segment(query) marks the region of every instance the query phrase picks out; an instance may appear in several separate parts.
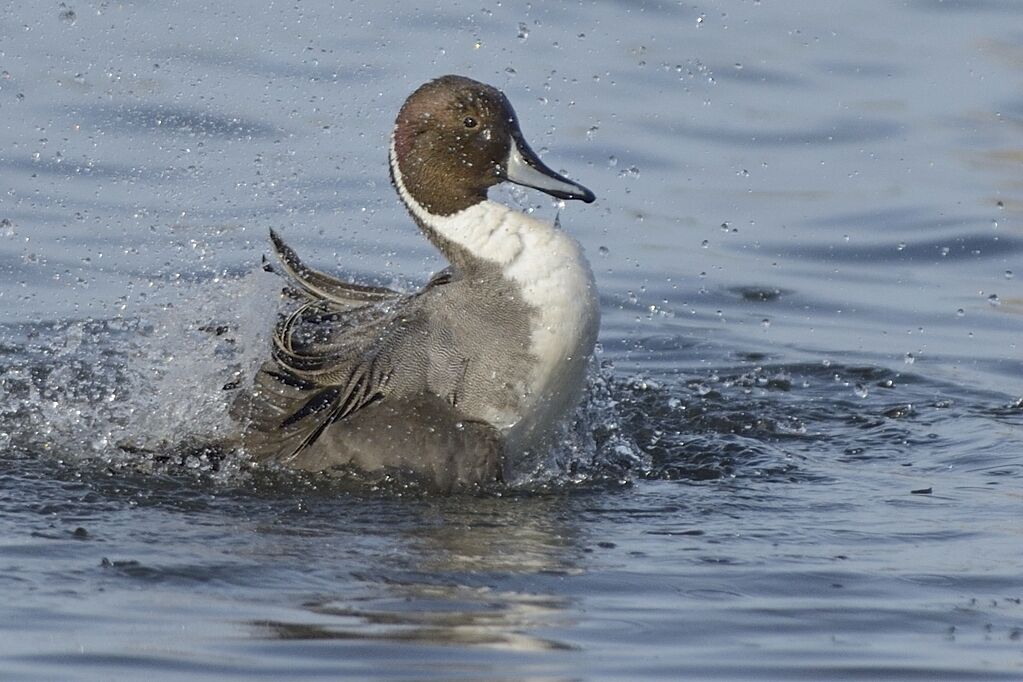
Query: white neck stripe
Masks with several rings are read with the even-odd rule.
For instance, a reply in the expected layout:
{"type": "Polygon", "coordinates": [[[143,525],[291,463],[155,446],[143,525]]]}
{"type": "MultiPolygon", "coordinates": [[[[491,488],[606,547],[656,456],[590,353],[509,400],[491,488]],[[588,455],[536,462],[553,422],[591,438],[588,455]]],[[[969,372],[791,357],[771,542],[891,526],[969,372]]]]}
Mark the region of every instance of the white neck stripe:
{"type": "Polygon", "coordinates": [[[540,225],[549,230],[548,225],[497,202],[484,200],[450,215],[437,215],[430,212],[413,197],[404,182],[398,162],[393,133],[389,153],[389,162],[399,195],[414,217],[423,225],[434,233],[466,250],[475,257],[504,267],[516,259],[523,251],[521,232],[540,225]]]}
{"type": "Polygon", "coordinates": [[[577,243],[553,225],[490,200],[482,201],[451,215],[439,216],[431,213],[414,199],[405,184],[398,163],[393,133],[389,151],[390,168],[399,195],[415,219],[425,228],[465,250],[474,257],[499,266],[503,277],[514,283],[523,300],[535,313],[529,320],[531,365],[528,379],[514,389],[520,394],[520,402],[513,406],[486,405],[478,415],[502,431],[512,450],[531,447],[541,442],[552,426],[575,406],[596,337],[599,320],[599,310],[592,273],[577,243]]]}
{"type": "Polygon", "coordinates": [[[400,197],[414,216],[428,226],[432,227],[433,220],[437,217],[428,211],[414,199],[404,184],[404,180],[398,163],[394,133],[392,133],[389,146],[389,162],[392,174],[400,197]]]}

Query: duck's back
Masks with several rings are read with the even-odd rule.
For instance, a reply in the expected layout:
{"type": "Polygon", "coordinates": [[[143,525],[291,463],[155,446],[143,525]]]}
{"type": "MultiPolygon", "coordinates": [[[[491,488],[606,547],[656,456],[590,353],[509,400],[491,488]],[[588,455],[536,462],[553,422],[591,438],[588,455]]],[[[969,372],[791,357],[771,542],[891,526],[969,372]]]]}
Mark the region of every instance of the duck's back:
{"type": "MultiPolygon", "coordinates": [[[[382,477],[411,478],[436,490],[446,492],[488,485],[503,480],[504,453],[503,438],[491,425],[464,418],[445,401],[428,390],[401,398],[390,397],[371,404],[342,420],[327,425],[317,439],[290,455],[287,463],[290,467],[307,471],[382,477]]],[[[276,450],[267,454],[269,459],[279,459],[285,451],[276,450]]]]}
{"type": "Polygon", "coordinates": [[[254,390],[238,398],[232,411],[243,426],[243,446],[255,460],[274,461],[308,471],[356,469],[363,472],[408,472],[441,489],[484,484],[501,478],[504,452],[502,431],[519,419],[531,367],[529,320],[534,313],[495,271],[480,269],[465,277],[440,276],[417,295],[381,303],[351,307],[322,300],[303,304],[283,315],[276,331],[276,352],[257,372],[254,390]]]}

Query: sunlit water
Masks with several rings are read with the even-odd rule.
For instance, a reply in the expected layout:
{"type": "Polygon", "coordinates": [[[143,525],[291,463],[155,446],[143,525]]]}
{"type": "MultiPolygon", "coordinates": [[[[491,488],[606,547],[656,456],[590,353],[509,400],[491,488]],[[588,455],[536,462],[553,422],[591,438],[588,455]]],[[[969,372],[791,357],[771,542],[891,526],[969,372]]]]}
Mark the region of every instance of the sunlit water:
{"type": "MultiPolygon", "coordinates": [[[[254,9],[230,3],[12,3],[0,20],[0,587],[0,677],[15,679],[614,679],[1023,678],[1023,263],[1023,5],[1007,0],[816,3],[789,1],[705,3],[470,4],[424,9],[299,2],[254,9]],[[585,245],[600,282],[604,324],[588,397],[558,453],[525,484],[500,494],[445,498],[402,489],[369,490],[255,469],[242,456],[183,451],[172,444],[205,442],[226,429],[227,386],[245,378],[263,355],[280,282],[258,267],[272,226],[318,267],[393,286],[414,287],[442,265],[399,206],[387,179],[385,145],[397,106],[418,83],[449,71],[491,82],[508,92],[529,139],[551,165],[595,189],[599,202],[560,208],[561,223],[585,245]]],[[[552,219],[559,209],[537,193],[500,191],[501,198],[552,219]]]]}

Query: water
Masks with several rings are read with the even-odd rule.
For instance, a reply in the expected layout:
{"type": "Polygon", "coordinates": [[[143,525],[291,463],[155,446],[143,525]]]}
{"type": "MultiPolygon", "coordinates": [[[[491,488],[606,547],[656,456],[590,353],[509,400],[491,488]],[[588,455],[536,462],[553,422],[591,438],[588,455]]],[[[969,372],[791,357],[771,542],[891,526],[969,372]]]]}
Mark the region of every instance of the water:
{"type": "MultiPolygon", "coordinates": [[[[788,2],[533,4],[481,3],[422,9],[297,2],[251,11],[225,3],[11,3],[0,25],[0,393],[0,670],[10,679],[368,679],[1018,679],[1023,676],[1021,292],[1023,101],[1023,6],[1009,1],[881,1],[819,5],[788,2]],[[442,264],[404,214],[388,184],[384,150],[394,112],[416,84],[451,71],[501,86],[514,103],[533,148],[600,197],[594,206],[566,205],[559,216],[590,253],[602,292],[601,360],[566,473],[499,496],[436,498],[413,491],[370,491],[248,469],[244,460],[175,456],[165,443],[209,437],[225,424],[223,385],[246,375],[264,348],[277,282],[258,268],[272,226],[318,266],[389,285],[414,286],[442,264]]],[[[502,191],[502,198],[552,218],[558,209],[536,192],[502,191]]]]}

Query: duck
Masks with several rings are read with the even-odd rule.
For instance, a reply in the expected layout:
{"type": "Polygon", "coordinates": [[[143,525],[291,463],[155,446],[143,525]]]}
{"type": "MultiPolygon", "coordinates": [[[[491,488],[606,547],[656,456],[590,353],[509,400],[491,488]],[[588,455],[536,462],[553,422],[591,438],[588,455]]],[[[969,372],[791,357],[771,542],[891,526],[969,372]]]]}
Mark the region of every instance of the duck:
{"type": "Polygon", "coordinates": [[[347,281],[307,266],[273,229],[269,234],[278,263],[267,268],[286,278],[286,301],[273,330],[269,356],[256,371],[249,390],[238,396],[229,410],[241,429],[241,447],[254,462],[374,480],[409,478],[442,493],[502,486],[521,465],[552,447],[581,399],[601,317],[594,277],[580,244],[560,227],[559,220],[547,221],[488,198],[488,190],[503,181],[535,189],[561,200],[595,201],[591,190],[550,169],[527,144],[508,98],[499,89],[463,76],[445,75],[419,86],[400,107],[390,138],[388,157],[391,183],[414,222],[449,264],[413,293],[347,281]]]}

